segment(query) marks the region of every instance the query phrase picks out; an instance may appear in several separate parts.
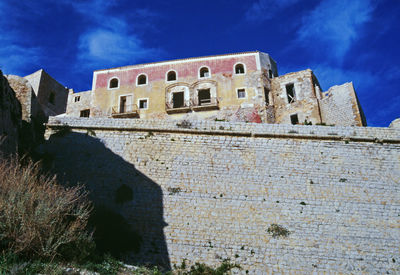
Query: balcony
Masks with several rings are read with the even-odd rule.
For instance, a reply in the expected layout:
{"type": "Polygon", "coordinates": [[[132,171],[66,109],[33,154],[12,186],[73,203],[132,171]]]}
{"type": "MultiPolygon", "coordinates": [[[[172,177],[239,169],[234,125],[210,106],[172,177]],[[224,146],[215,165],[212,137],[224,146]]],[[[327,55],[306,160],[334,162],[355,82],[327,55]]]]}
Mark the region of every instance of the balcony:
{"type": "Polygon", "coordinates": [[[186,113],[190,111],[191,110],[189,105],[188,103],[178,104],[177,104],[173,102],[171,103],[166,103],[166,111],[168,114],[181,113],[186,113]]]}
{"type": "Polygon", "coordinates": [[[138,118],[139,116],[139,110],[137,105],[136,104],[133,104],[129,105],[124,105],[116,106],[112,107],[112,112],[111,114],[112,118],[138,118]]]}
{"type": "Polygon", "coordinates": [[[217,98],[215,97],[211,97],[213,98],[204,98],[200,99],[199,97],[198,105],[194,105],[191,109],[194,111],[202,111],[211,110],[215,110],[219,109],[219,102],[217,98]]]}

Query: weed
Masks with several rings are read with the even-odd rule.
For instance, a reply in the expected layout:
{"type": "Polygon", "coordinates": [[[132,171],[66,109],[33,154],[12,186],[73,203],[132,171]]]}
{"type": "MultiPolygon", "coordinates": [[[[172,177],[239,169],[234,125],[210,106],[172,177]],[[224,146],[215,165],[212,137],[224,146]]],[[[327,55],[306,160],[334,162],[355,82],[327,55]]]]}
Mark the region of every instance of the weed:
{"type": "Polygon", "coordinates": [[[339,182],[346,182],[348,180],[345,178],[341,178],[340,177],[339,182]]]}
{"type": "Polygon", "coordinates": [[[291,232],[282,226],[277,224],[271,224],[267,230],[268,233],[272,234],[273,239],[274,238],[281,237],[287,237],[290,233],[291,232]]]}
{"type": "Polygon", "coordinates": [[[307,205],[306,203],[302,201],[302,202],[299,203],[304,206],[307,205]]]}
{"type": "Polygon", "coordinates": [[[177,194],[181,192],[181,188],[179,187],[168,187],[168,189],[167,189],[169,193],[169,195],[172,195],[177,194]]]}
{"type": "Polygon", "coordinates": [[[96,136],[96,135],[95,131],[91,129],[87,129],[86,135],[89,136],[96,136]]]}
{"type": "Polygon", "coordinates": [[[82,187],[75,187],[65,188],[57,184],[56,178],[41,174],[39,164],[26,160],[23,165],[16,157],[9,160],[1,159],[0,164],[0,214],[0,243],[2,249],[20,256],[28,256],[32,259],[52,259],[56,257],[70,258],[72,259],[89,256],[87,254],[94,246],[91,234],[87,233],[86,229],[92,206],[87,199],[87,194],[82,187]]]}
{"type": "Polygon", "coordinates": [[[186,120],[182,120],[181,122],[176,124],[176,126],[180,128],[184,128],[188,129],[192,128],[192,123],[190,121],[186,120]]]}
{"type": "Polygon", "coordinates": [[[224,130],[225,128],[223,126],[219,126],[219,130],[224,130]]]}
{"type": "Polygon", "coordinates": [[[298,131],[294,130],[291,130],[287,133],[296,133],[297,135],[298,131]]]}

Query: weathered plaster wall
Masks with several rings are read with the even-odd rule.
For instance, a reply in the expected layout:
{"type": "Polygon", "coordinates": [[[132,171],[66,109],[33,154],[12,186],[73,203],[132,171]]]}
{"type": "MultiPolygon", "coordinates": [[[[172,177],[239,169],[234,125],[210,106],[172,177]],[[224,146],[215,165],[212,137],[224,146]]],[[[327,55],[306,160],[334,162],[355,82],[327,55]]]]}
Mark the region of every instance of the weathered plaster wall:
{"type": "Polygon", "coordinates": [[[395,274],[400,272],[399,248],[400,244],[400,130],[393,128],[366,128],[280,125],[195,121],[187,128],[178,127],[176,123],[168,121],[61,118],[50,118],[47,134],[50,139],[40,150],[54,156],[52,166],[71,182],[85,183],[96,195],[97,199],[119,211],[143,237],[142,251],[134,257],[167,265],[181,262],[184,258],[216,265],[224,258],[230,258],[251,273],[351,273],[395,274]],[[133,199],[121,205],[114,204],[115,192],[124,183],[133,189],[133,199]],[[267,231],[271,224],[278,224],[291,231],[288,237],[273,238],[267,231]],[[71,132],[62,131],[53,136],[64,125],[69,125],[71,132]]]}
{"type": "Polygon", "coordinates": [[[340,125],[345,126],[366,126],[366,122],[354,90],[353,83],[344,83],[346,84],[331,87],[328,91],[324,93],[321,102],[321,112],[323,120],[326,124],[340,125]]]}
{"type": "Polygon", "coordinates": [[[91,108],[92,91],[91,90],[77,93],[70,89],[68,97],[66,113],[67,116],[78,117],[80,117],[80,113],[82,110],[86,110],[91,108]]]}
{"type": "MultiPolygon", "coordinates": [[[[166,114],[166,99],[170,98],[167,93],[170,86],[177,84],[182,91],[187,87],[189,91],[189,98],[192,102],[197,101],[196,90],[208,80],[214,81],[220,110],[246,108],[255,108],[261,112],[261,107],[263,99],[263,77],[261,72],[257,53],[243,55],[223,56],[212,58],[199,58],[199,60],[180,60],[157,64],[148,64],[98,71],[94,72],[92,110],[92,117],[110,116],[112,107],[118,108],[120,96],[133,95],[132,103],[138,105],[138,99],[148,99],[148,109],[140,109],[140,118],[184,118],[185,113],[166,114]],[[199,78],[199,69],[204,66],[208,67],[211,74],[210,78],[199,78]],[[245,74],[234,74],[234,66],[237,62],[245,65],[245,74]],[[141,74],[147,74],[148,84],[136,86],[137,77],[141,74]],[[171,70],[176,70],[177,76],[177,81],[166,81],[166,73],[171,70]],[[120,83],[117,89],[108,89],[109,80],[118,77],[120,83]],[[242,99],[237,97],[237,88],[246,88],[246,97],[242,99]]],[[[215,117],[219,112],[212,110],[192,110],[190,115],[200,118],[215,117]]]]}

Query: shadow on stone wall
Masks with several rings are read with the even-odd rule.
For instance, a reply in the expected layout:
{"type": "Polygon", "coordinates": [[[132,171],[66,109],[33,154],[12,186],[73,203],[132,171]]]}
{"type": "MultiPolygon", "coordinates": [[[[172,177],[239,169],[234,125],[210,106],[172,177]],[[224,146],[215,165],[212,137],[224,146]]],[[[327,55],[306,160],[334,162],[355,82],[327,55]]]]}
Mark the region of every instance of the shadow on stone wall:
{"type": "Polygon", "coordinates": [[[44,158],[44,165],[56,174],[59,182],[68,185],[84,184],[90,193],[90,197],[95,204],[95,211],[91,220],[95,227],[95,234],[96,244],[100,251],[108,252],[131,264],[155,264],[169,270],[170,264],[168,252],[163,230],[166,225],[163,218],[163,210],[162,191],[159,185],[154,182],[136,169],[133,164],[127,162],[109,149],[98,139],[90,135],[95,133],[85,134],[70,132],[67,128],[50,137],[48,141],[40,147],[40,153],[44,158]]]}

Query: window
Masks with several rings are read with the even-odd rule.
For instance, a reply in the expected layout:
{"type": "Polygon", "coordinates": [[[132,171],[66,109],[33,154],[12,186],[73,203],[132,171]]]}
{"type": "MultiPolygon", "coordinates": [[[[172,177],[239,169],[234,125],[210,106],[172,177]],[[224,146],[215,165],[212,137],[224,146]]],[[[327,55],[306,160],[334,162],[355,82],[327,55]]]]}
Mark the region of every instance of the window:
{"type": "Polygon", "coordinates": [[[268,89],[264,87],[265,102],[265,105],[268,106],[269,106],[270,102],[269,101],[269,91],[268,89]]]}
{"type": "Polygon", "coordinates": [[[273,77],[272,70],[270,69],[268,70],[269,78],[272,79],[273,77]]]}
{"type": "Polygon", "coordinates": [[[148,107],[148,99],[139,99],[139,108],[142,109],[147,109],[148,107]]]}
{"type": "Polygon", "coordinates": [[[179,108],[184,107],[184,92],[176,92],[172,94],[173,108],[179,108]]]}
{"type": "Polygon", "coordinates": [[[199,72],[200,78],[205,78],[210,77],[210,73],[208,68],[206,67],[202,67],[199,72]]]}
{"type": "Polygon", "coordinates": [[[246,98],[246,92],[244,88],[240,88],[242,89],[237,89],[237,97],[240,98],[246,98]]]}
{"type": "Polygon", "coordinates": [[[287,95],[288,103],[292,103],[295,102],[296,95],[295,94],[294,84],[287,84],[286,87],[286,91],[287,95]]]}
{"type": "Polygon", "coordinates": [[[202,90],[198,90],[198,98],[199,106],[206,104],[212,103],[211,102],[210,89],[200,89],[202,90]]]}
{"type": "Polygon", "coordinates": [[[297,114],[294,114],[290,116],[291,124],[293,124],[294,125],[299,123],[298,116],[297,114]]]}
{"type": "Polygon", "coordinates": [[[119,87],[119,79],[117,78],[112,78],[109,83],[109,89],[115,89],[119,87]]]}
{"type": "Polygon", "coordinates": [[[80,100],[80,96],[75,96],[74,98],[74,102],[79,102],[80,100]]]}
{"type": "Polygon", "coordinates": [[[167,81],[176,81],[177,79],[176,72],[174,71],[169,71],[167,74],[167,81]]]}
{"type": "Polygon", "coordinates": [[[54,104],[55,104],[55,93],[54,92],[50,92],[49,98],[48,99],[49,103],[54,104]]]}
{"type": "Polygon", "coordinates": [[[142,74],[138,76],[137,81],[137,85],[146,85],[147,83],[147,76],[144,74],[142,74]]]}
{"type": "Polygon", "coordinates": [[[245,73],[245,69],[243,64],[238,64],[236,65],[235,66],[235,74],[243,74],[245,73]]]}
{"type": "Polygon", "coordinates": [[[80,117],[89,117],[90,115],[90,110],[88,109],[84,109],[86,110],[81,110],[80,113],[80,117]]]}

